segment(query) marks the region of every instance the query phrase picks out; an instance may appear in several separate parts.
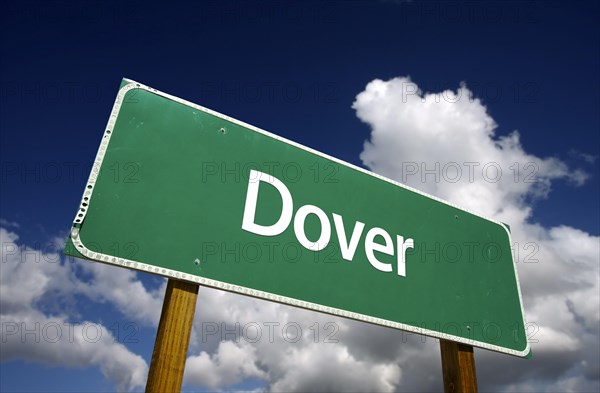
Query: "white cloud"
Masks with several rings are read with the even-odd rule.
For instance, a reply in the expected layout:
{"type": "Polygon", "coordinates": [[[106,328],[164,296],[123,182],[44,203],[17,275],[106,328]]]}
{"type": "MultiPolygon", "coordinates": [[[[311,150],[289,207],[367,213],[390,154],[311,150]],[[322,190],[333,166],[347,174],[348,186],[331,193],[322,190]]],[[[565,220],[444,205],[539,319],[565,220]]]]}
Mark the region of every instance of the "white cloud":
{"type": "Polygon", "coordinates": [[[570,149],[569,154],[572,158],[582,160],[588,164],[593,164],[598,160],[599,156],[583,152],[581,152],[575,149],[570,149]]]}
{"type": "Polygon", "coordinates": [[[271,385],[271,390],[276,392],[283,391],[287,392],[296,391],[300,392],[323,391],[368,392],[374,391],[379,392],[392,392],[401,379],[401,370],[398,365],[390,363],[386,364],[372,362],[360,361],[355,358],[348,352],[348,348],[342,345],[321,345],[313,343],[290,351],[281,364],[286,373],[271,385]]]}
{"type": "Polygon", "coordinates": [[[248,377],[264,380],[271,391],[393,391],[403,373],[396,363],[397,349],[402,345],[399,331],[380,328],[340,318],[225,292],[201,287],[199,292],[189,357],[187,361],[184,383],[188,386],[201,386],[213,389],[225,389],[248,377]],[[375,341],[379,344],[374,350],[369,346],[369,341],[375,341]]]}
{"type": "Polygon", "coordinates": [[[516,256],[527,318],[530,323],[530,338],[537,341],[532,344],[534,360],[521,361],[479,350],[480,385],[491,390],[549,390],[574,386],[593,386],[598,390],[599,316],[599,274],[600,238],[567,226],[548,228],[530,222],[532,215],[531,200],[548,197],[553,181],[563,179],[575,185],[582,185],[588,177],[582,170],[573,170],[557,158],[541,158],[526,152],[520,142],[518,131],[502,136],[496,135],[496,124],[483,104],[463,84],[455,91],[448,90],[440,93],[424,93],[408,78],[396,78],[388,81],[374,80],[357,97],[353,105],[358,117],[372,129],[370,141],[366,142],[361,157],[365,165],[374,171],[498,220],[509,223],[516,246],[516,256]],[[496,372],[500,361],[514,371],[501,375],[496,372]]]}
{"type": "Polygon", "coordinates": [[[109,330],[103,325],[85,321],[75,324],[68,322],[65,318],[47,316],[35,310],[13,314],[0,314],[0,321],[2,328],[2,350],[0,356],[2,362],[18,359],[54,366],[61,366],[75,368],[98,366],[107,379],[114,382],[118,391],[125,391],[144,386],[147,374],[147,364],[142,357],[131,352],[122,344],[118,343],[109,330]]]}
{"type": "Polygon", "coordinates": [[[94,301],[105,301],[111,303],[124,314],[132,317],[139,321],[148,325],[157,326],[160,316],[167,280],[162,280],[162,284],[154,290],[148,290],[138,278],[136,272],[132,270],[117,268],[94,262],[79,264],[83,271],[92,277],[89,282],[81,283],[80,291],[94,301]]]}
{"type": "Polygon", "coordinates": [[[531,214],[526,204],[528,197],[546,197],[551,188],[551,181],[562,178],[580,185],[587,177],[583,172],[570,170],[565,163],[555,158],[542,158],[526,153],[520,143],[520,136],[517,130],[508,135],[495,137],[496,123],[487,112],[486,107],[463,85],[455,91],[446,91],[439,93],[423,93],[414,82],[407,78],[396,78],[389,81],[374,80],[357,96],[353,106],[358,117],[372,128],[370,141],[366,142],[361,157],[365,165],[375,172],[472,209],[486,215],[512,219],[515,213],[531,214]],[[516,207],[520,212],[509,211],[516,207]]]}
{"type": "Polygon", "coordinates": [[[128,299],[135,306],[154,306],[156,295],[145,290],[139,281],[134,279],[133,273],[100,265],[89,269],[88,274],[92,284],[83,281],[76,273],[75,265],[55,252],[33,249],[18,243],[18,235],[0,227],[0,319],[2,327],[2,350],[0,356],[2,362],[18,359],[50,365],[78,368],[97,366],[108,380],[112,381],[120,392],[145,386],[148,366],[144,359],[130,351],[114,337],[109,329],[100,323],[90,321],[72,322],[77,316],[77,311],[72,309],[73,297],[79,295],[95,298],[104,290],[104,297],[122,308],[127,315],[139,321],[153,320],[157,314],[124,306],[124,299],[128,299]],[[127,294],[114,290],[114,284],[129,284],[122,288],[131,288],[127,294]],[[114,274],[109,270],[120,270],[120,274],[114,274]]]}
{"type": "Polygon", "coordinates": [[[0,226],[2,226],[8,228],[19,228],[20,226],[19,224],[15,222],[9,221],[3,218],[0,218],[0,226]]]}
{"type": "Polygon", "coordinates": [[[184,377],[186,382],[211,388],[226,387],[234,385],[249,377],[265,379],[266,375],[265,371],[259,369],[257,363],[256,350],[253,346],[243,343],[235,343],[232,341],[223,341],[219,345],[215,354],[211,356],[203,351],[197,356],[188,357],[186,365],[186,373],[184,377]]]}

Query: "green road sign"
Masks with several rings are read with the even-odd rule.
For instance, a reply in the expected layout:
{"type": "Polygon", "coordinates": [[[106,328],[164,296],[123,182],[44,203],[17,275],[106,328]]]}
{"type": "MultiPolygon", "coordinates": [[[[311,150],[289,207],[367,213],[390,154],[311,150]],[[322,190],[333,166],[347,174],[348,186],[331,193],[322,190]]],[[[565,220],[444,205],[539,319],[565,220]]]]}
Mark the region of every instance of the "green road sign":
{"type": "Polygon", "coordinates": [[[511,251],[510,234],[506,226],[405,186],[234,119],[129,80],[123,80],[71,230],[67,254],[287,304],[520,356],[529,355],[520,291],[511,251]]]}

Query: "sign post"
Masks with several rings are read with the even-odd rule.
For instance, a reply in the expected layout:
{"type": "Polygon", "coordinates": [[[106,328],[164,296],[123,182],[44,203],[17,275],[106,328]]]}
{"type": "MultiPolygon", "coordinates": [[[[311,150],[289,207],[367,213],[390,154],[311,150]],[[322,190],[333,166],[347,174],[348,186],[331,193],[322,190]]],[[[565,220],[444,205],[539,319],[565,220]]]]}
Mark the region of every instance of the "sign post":
{"type": "Polygon", "coordinates": [[[181,387],[196,304],[199,285],[176,280],[169,278],[167,286],[150,367],[145,391],[149,393],[172,392],[181,392],[181,387]]]}
{"type": "Polygon", "coordinates": [[[178,303],[179,296],[189,298],[199,284],[205,286],[442,339],[444,365],[458,364],[461,377],[467,348],[474,346],[526,358],[530,353],[517,274],[512,255],[510,231],[506,225],[240,121],[125,78],[118,93],[72,227],[65,252],[76,257],[165,276],[170,282],[149,377],[149,390],[160,390],[155,376],[172,369],[182,373],[194,303],[178,303]],[[177,357],[170,352],[170,336],[184,331],[177,357]],[[451,341],[457,350],[445,351],[445,340],[451,341]],[[175,362],[163,368],[161,354],[175,362]],[[171,307],[186,312],[185,316],[170,312],[171,307]]]}
{"type": "Polygon", "coordinates": [[[478,393],[475,365],[472,346],[461,344],[446,340],[440,340],[440,344],[444,389],[445,393],[478,393]]]}

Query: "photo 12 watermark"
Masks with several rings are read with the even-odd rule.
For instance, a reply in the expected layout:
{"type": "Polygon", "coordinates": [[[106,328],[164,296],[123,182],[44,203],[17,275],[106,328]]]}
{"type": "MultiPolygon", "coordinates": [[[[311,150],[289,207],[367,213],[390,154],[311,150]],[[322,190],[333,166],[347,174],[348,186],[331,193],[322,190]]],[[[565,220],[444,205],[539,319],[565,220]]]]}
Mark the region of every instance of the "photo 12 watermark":
{"type": "Polygon", "coordinates": [[[339,342],[338,335],[340,329],[338,324],[334,322],[327,322],[323,323],[315,322],[308,326],[295,322],[274,322],[251,322],[243,323],[237,322],[232,325],[225,322],[202,322],[200,326],[202,343],[205,343],[212,339],[217,339],[221,341],[233,341],[237,343],[244,341],[252,344],[262,341],[273,343],[277,340],[282,340],[288,343],[296,343],[302,340],[309,340],[315,343],[323,343],[330,344],[339,342]]]}
{"type": "Polygon", "coordinates": [[[26,322],[22,321],[6,321],[4,320],[0,322],[0,341],[4,344],[15,342],[24,344],[55,343],[64,343],[75,344],[80,342],[93,343],[97,343],[104,339],[109,339],[115,342],[127,344],[134,344],[139,342],[138,334],[140,329],[138,325],[134,322],[116,322],[107,327],[96,323],[88,322],[77,323],[60,321],[52,321],[42,322],[30,321],[26,322]]]}

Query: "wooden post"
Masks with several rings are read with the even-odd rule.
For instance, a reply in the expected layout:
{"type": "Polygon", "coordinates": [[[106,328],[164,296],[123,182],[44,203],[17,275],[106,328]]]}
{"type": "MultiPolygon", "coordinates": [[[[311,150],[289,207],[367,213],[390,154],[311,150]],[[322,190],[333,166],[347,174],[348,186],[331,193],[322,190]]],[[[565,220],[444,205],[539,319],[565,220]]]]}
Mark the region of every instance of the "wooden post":
{"type": "Polygon", "coordinates": [[[158,392],[180,392],[184,370],[199,286],[192,283],[169,279],[164,300],[149,372],[145,391],[151,393],[158,392]]]}
{"type": "Polygon", "coordinates": [[[472,346],[461,344],[446,340],[441,339],[440,344],[443,376],[444,388],[445,393],[477,393],[477,385],[475,365],[472,346]]]}

